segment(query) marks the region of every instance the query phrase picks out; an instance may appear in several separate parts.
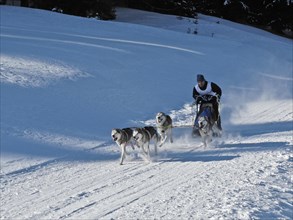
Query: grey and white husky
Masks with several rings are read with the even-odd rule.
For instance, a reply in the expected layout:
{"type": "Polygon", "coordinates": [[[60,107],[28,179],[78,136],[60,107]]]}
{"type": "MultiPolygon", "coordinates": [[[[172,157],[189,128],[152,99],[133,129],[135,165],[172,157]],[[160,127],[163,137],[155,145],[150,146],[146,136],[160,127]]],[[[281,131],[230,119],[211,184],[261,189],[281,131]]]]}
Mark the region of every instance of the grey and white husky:
{"type": "Polygon", "coordinates": [[[212,140],[212,136],[213,132],[212,127],[214,123],[213,119],[212,118],[208,118],[205,116],[199,116],[198,121],[199,132],[203,142],[204,146],[207,147],[208,145],[212,140]]]}
{"type": "Polygon", "coordinates": [[[133,131],[131,128],[127,128],[119,129],[115,128],[117,129],[112,129],[112,130],[111,134],[112,138],[120,148],[121,152],[120,163],[120,165],[122,165],[127,153],[126,148],[126,146],[130,144],[133,150],[134,150],[133,137],[133,131]]]}
{"type": "Polygon", "coordinates": [[[212,104],[208,103],[206,103],[203,105],[203,109],[201,112],[198,117],[197,124],[198,130],[203,142],[203,143],[206,148],[211,141],[212,141],[212,138],[215,134],[218,138],[219,137],[221,136],[221,132],[216,124],[214,113],[212,109],[212,104]]]}
{"type": "Polygon", "coordinates": [[[152,126],[145,126],[147,127],[139,128],[135,128],[133,132],[133,137],[136,142],[137,146],[142,148],[142,149],[144,153],[148,158],[150,161],[150,143],[152,139],[154,141],[155,153],[156,155],[157,153],[157,143],[159,142],[160,138],[159,134],[158,134],[156,129],[152,126]]]}
{"type": "Polygon", "coordinates": [[[160,112],[156,114],[156,122],[157,130],[160,136],[160,147],[164,144],[167,139],[168,137],[171,143],[173,143],[172,130],[173,126],[172,122],[172,118],[168,115],[162,112],[160,112]]]}

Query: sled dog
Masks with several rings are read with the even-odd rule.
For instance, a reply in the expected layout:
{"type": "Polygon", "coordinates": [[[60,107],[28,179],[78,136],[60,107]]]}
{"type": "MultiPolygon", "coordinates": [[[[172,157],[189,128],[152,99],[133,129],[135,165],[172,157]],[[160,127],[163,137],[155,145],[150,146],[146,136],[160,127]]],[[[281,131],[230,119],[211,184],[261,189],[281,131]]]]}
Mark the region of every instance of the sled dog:
{"type": "Polygon", "coordinates": [[[216,129],[213,127],[216,127],[213,113],[211,104],[206,104],[203,106],[203,110],[198,117],[197,123],[198,129],[198,130],[203,141],[205,147],[207,147],[208,143],[209,143],[212,141],[212,137],[214,133],[219,132],[217,131],[213,131],[216,129]]]}
{"type": "Polygon", "coordinates": [[[208,118],[205,116],[199,116],[198,121],[198,125],[200,136],[201,136],[205,147],[207,147],[207,144],[211,142],[212,140],[213,131],[212,130],[212,126],[213,122],[209,121],[214,119],[208,118]]]}
{"type": "Polygon", "coordinates": [[[157,143],[158,143],[160,139],[159,134],[158,134],[156,129],[152,126],[145,126],[147,127],[139,128],[135,128],[133,132],[133,137],[136,142],[136,145],[137,143],[138,147],[141,147],[145,155],[150,159],[150,150],[149,146],[152,139],[154,141],[155,153],[156,155],[157,153],[157,143]]]}
{"type": "Polygon", "coordinates": [[[121,153],[120,161],[120,165],[122,165],[127,153],[126,148],[126,147],[129,143],[134,151],[134,146],[132,140],[133,142],[133,131],[131,128],[127,128],[119,129],[115,128],[117,129],[112,129],[111,135],[113,140],[113,142],[114,140],[119,147],[120,147],[121,153]]]}
{"type": "Polygon", "coordinates": [[[167,138],[169,138],[171,144],[172,142],[173,144],[172,129],[173,125],[172,124],[172,118],[168,115],[162,112],[160,112],[156,114],[156,122],[157,130],[160,136],[160,147],[164,144],[167,138]]]}

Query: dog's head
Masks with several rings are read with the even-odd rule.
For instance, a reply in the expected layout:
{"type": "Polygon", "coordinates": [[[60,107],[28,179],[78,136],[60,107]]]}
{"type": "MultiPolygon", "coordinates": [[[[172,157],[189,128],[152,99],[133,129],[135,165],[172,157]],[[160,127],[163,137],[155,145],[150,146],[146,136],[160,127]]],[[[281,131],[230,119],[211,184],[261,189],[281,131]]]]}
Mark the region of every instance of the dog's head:
{"type": "Polygon", "coordinates": [[[162,112],[160,112],[156,114],[156,122],[158,125],[162,125],[166,120],[166,114],[162,112]]]}
{"type": "Polygon", "coordinates": [[[117,142],[116,141],[121,139],[121,134],[122,136],[121,131],[120,129],[112,129],[111,135],[113,140],[113,141],[117,142]]]}
{"type": "Polygon", "coordinates": [[[198,118],[198,125],[199,129],[203,131],[203,132],[207,132],[208,131],[208,127],[209,123],[206,119],[205,117],[201,116],[198,118]]]}
{"type": "Polygon", "coordinates": [[[139,142],[141,140],[142,140],[143,135],[140,131],[142,130],[138,128],[136,128],[135,130],[134,128],[133,135],[134,140],[135,140],[139,142]]]}

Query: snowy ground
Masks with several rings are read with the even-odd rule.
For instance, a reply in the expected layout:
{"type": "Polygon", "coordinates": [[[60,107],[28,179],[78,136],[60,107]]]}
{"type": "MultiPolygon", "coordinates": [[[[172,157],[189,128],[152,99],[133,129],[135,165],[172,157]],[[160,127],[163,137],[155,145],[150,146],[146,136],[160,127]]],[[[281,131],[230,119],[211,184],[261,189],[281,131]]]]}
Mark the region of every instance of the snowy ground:
{"type": "Polygon", "coordinates": [[[260,30],[216,18],[200,15],[197,36],[190,32],[196,27],[190,19],[118,8],[117,22],[105,22],[25,8],[0,6],[1,26],[1,76],[1,196],[0,219],[293,219],[292,150],[293,137],[292,68],[292,40],[285,39],[260,30]],[[123,165],[119,165],[120,150],[110,138],[111,128],[153,124],[155,114],[160,111],[170,114],[176,125],[190,125],[193,117],[191,94],[197,72],[205,74],[206,78],[219,84],[223,90],[221,112],[223,120],[224,134],[221,139],[216,139],[205,149],[199,141],[190,137],[190,128],[174,128],[174,144],[168,143],[159,149],[159,155],[150,162],[145,161],[138,150],[132,152],[123,165]]]}

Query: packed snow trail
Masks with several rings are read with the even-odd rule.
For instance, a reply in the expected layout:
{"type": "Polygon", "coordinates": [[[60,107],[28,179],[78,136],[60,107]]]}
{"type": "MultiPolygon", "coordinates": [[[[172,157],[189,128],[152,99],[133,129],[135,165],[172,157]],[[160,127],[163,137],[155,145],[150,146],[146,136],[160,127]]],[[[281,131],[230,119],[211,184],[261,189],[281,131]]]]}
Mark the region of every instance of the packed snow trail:
{"type": "MultiPolygon", "coordinates": [[[[35,169],[28,169],[22,172],[15,172],[1,177],[1,192],[3,205],[14,203],[13,207],[2,205],[1,212],[3,217],[24,218],[28,219],[45,218],[53,219],[57,218],[66,219],[74,218],[109,219],[131,219],[142,215],[144,219],[170,219],[179,218],[183,219],[196,218],[236,218],[247,219],[253,217],[265,218],[266,214],[271,218],[285,218],[290,216],[292,206],[290,202],[292,198],[292,184],[290,178],[290,169],[292,172],[292,156],[290,157],[290,146],[285,142],[266,143],[253,142],[254,137],[246,138],[247,142],[236,139],[213,148],[206,149],[200,148],[198,142],[184,143],[184,140],[178,140],[173,145],[169,144],[161,149],[160,156],[156,161],[148,164],[138,158],[126,161],[124,166],[118,165],[119,152],[114,151],[112,161],[86,161],[55,159],[41,164],[35,169]]],[[[107,146],[114,149],[116,145],[107,146]]],[[[262,135],[256,138],[262,139],[262,135]]]]}
{"type": "Polygon", "coordinates": [[[292,219],[292,138],[293,134],[292,71],[292,40],[282,38],[260,30],[209,16],[199,15],[198,36],[186,33],[191,23],[186,17],[179,21],[178,17],[127,9],[119,12],[116,21],[101,21],[28,8],[0,6],[1,50],[0,68],[1,90],[1,134],[0,219],[235,219],[292,219]],[[224,133],[223,138],[214,140],[209,147],[203,148],[201,142],[190,138],[190,128],[174,128],[174,143],[164,145],[150,163],[145,161],[138,150],[125,160],[125,165],[119,166],[120,150],[110,137],[111,129],[154,124],[155,113],[162,111],[170,115],[177,126],[191,124],[194,114],[190,105],[192,101],[191,93],[197,73],[203,73],[207,79],[218,83],[224,90],[221,104],[224,133]],[[125,23],[126,14],[130,20],[125,23]]]}

